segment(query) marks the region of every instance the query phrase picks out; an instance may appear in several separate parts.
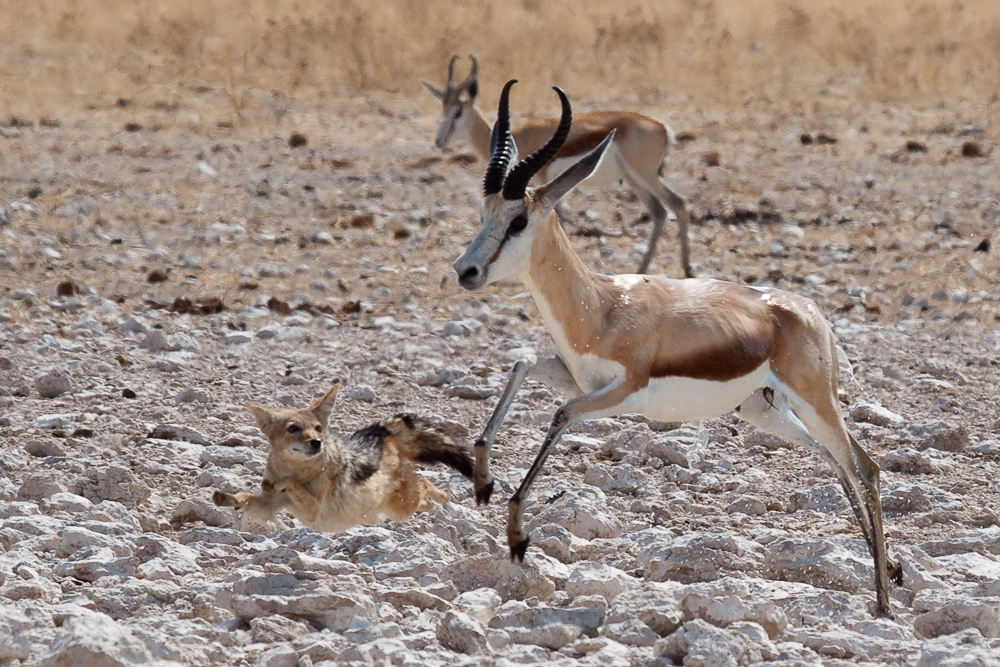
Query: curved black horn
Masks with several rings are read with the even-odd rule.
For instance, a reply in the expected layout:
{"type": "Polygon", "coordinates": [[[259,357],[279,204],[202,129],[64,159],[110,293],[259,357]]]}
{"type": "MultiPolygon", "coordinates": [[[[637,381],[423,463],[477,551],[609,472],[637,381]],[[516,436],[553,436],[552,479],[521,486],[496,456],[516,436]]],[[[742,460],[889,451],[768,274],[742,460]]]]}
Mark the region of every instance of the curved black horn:
{"type": "Polygon", "coordinates": [[[512,153],[512,141],[510,133],[509,104],[509,97],[510,89],[518,81],[512,79],[506,83],[501,94],[498,110],[498,117],[492,131],[490,148],[491,152],[491,160],[487,168],[484,180],[484,195],[488,196],[499,192],[504,185],[504,180],[512,153]]]}
{"type": "Polygon", "coordinates": [[[559,87],[553,87],[561,101],[562,109],[560,121],[553,135],[546,144],[522,160],[510,171],[502,187],[504,199],[512,201],[523,198],[529,181],[551,160],[555,157],[565,141],[570,131],[572,116],[570,103],[564,92],[559,87]]]}
{"type": "Polygon", "coordinates": [[[459,59],[459,55],[453,55],[449,62],[448,71],[448,77],[446,85],[447,90],[453,88],[454,79],[453,75],[454,71],[454,66],[455,62],[459,59]]]}

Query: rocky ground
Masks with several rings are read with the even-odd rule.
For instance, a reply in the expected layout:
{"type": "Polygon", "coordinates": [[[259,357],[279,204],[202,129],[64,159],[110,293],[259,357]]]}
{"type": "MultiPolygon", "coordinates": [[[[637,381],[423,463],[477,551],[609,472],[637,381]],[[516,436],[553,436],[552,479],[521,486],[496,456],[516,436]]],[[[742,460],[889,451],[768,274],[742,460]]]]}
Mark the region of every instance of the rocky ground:
{"type": "MultiPolygon", "coordinates": [[[[202,91],[187,98],[125,101],[57,117],[6,119],[0,134],[0,664],[372,665],[575,664],[612,665],[1000,665],[1000,457],[998,172],[981,107],[959,103],[931,108],[748,105],[733,112],[694,107],[650,109],[671,120],[683,139],[666,175],[692,202],[694,267],[702,275],[784,287],[813,297],[830,316],[856,376],[843,375],[842,400],[852,428],[880,464],[889,549],[905,564],[904,585],[893,589],[895,620],[874,620],[870,559],[843,494],[823,461],[726,416],[700,425],[663,425],[631,417],[586,422],[573,429],[551,458],[525,514],[534,539],[523,567],[508,561],[503,498],[522,477],[561,398],[540,385],[526,384],[494,449],[501,502],[477,509],[467,480],[434,468],[425,473],[455,501],[405,522],[323,535],[285,518],[280,526],[258,525],[212,505],[211,492],[258,488],[267,447],[244,405],[303,406],[341,377],[346,387],[332,429],[344,433],[403,409],[434,415],[470,443],[485,422],[514,359],[552,349],[531,301],[516,284],[463,294],[449,267],[475,232],[482,167],[463,151],[440,154],[430,145],[439,110],[431,98],[347,99],[326,114],[299,110],[273,126],[210,120],[223,95],[202,91]]],[[[638,265],[648,225],[627,191],[576,193],[570,201],[574,241],[587,262],[615,273],[638,265]]],[[[657,269],[679,276],[675,242],[665,240],[657,269]]]]}

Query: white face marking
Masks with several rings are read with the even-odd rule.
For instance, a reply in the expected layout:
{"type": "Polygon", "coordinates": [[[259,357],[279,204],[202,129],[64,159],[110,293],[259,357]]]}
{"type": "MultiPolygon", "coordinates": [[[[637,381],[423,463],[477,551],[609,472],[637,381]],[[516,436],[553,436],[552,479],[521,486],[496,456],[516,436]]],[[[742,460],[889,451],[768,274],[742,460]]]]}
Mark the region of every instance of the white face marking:
{"type": "Polygon", "coordinates": [[[523,200],[507,201],[498,194],[485,197],[481,210],[482,228],[463,254],[453,265],[460,278],[468,268],[475,268],[484,281],[474,289],[524,273],[529,265],[532,245],[537,227],[535,219],[539,214],[529,215],[527,227],[518,233],[508,235],[509,222],[519,214],[524,214],[523,200]]]}

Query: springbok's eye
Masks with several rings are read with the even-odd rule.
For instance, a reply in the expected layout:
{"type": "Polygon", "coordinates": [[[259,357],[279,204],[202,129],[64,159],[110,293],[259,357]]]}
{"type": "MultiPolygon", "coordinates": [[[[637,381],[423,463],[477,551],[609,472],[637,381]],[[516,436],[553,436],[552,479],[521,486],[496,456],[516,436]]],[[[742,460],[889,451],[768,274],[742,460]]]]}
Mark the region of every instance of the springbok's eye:
{"type": "Polygon", "coordinates": [[[464,107],[459,107],[454,117],[456,121],[462,117],[464,111],[464,107]]]}
{"type": "Polygon", "coordinates": [[[287,429],[286,429],[289,434],[296,434],[300,433],[302,429],[298,424],[293,423],[288,425],[287,429]]]}
{"type": "Polygon", "coordinates": [[[526,228],[528,221],[526,215],[520,214],[513,218],[510,223],[508,229],[508,234],[518,234],[526,228]]]}

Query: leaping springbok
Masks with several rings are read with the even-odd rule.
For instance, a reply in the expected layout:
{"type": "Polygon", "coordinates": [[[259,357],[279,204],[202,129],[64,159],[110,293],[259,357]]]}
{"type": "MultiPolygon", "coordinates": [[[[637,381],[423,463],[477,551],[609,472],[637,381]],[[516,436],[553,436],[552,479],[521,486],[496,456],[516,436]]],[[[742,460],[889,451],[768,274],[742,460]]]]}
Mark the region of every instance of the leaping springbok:
{"type": "Polygon", "coordinates": [[[635,413],[663,421],[703,420],[737,409],[742,418],[761,429],[814,450],[832,466],[852,506],[874,560],[878,616],[891,616],[888,579],[902,583],[902,565],[888,560],[883,533],[878,466],[848,431],[837,402],[838,354],[833,332],[814,301],[789,292],[706,279],[673,280],[660,276],[598,274],[588,269],[574,252],[553,210],[557,201],[596,169],[612,144],[613,130],[594,148],[559,175],[535,189],[527,184],[557,153],[571,130],[571,108],[566,95],[557,87],[563,113],[554,134],[545,145],[519,162],[509,127],[509,82],[504,87],[492,136],[492,158],[485,173],[481,230],[454,266],[461,286],[472,291],[506,278],[517,277],[530,292],[553,339],[557,355],[534,363],[520,361],[514,365],[508,384],[475,447],[475,490],[477,503],[488,503],[495,483],[488,467],[491,445],[519,386],[529,375],[574,396],[557,410],[536,458],[508,506],[507,538],[512,559],[523,560],[529,539],[522,527],[522,505],[554,444],[569,426],[580,420],[635,413]]]}
{"type": "MultiPolygon", "coordinates": [[[[666,124],[643,115],[625,111],[601,111],[578,115],[569,135],[553,159],[540,167],[537,177],[543,182],[594,148],[612,130],[616,131],[615,138],[600,167],[590,178],[588,185],[602,187],[623,180],[648,208],[653,224],[647,251],[637,272],[645,274],[654,256],[657,242],[662,232],[669,208],[678,220],[682,267],[685,277],[692,277],[688,235],[690,215],[685,200],[663,184],[659,177],[668,151],[675,142],[673,131],[666,124]]],[[[443,102],[443,118],[435,139],[437,148],[443,148],[457,139],[466,141],[487,161],[491,159],[490,126],[482,112],[475,104],[478,93],[477,60],[471,55],[472,69],[467,78],[456,86],[453,78],[456,55],[449,62],[447,84],[443,90],[426,81],[421,81],[428,90],[443,102]]],[[[528,121],[511,133],[521,150],[529,153],[541,146],[557,127],[558,118],[528,121]]]]}

